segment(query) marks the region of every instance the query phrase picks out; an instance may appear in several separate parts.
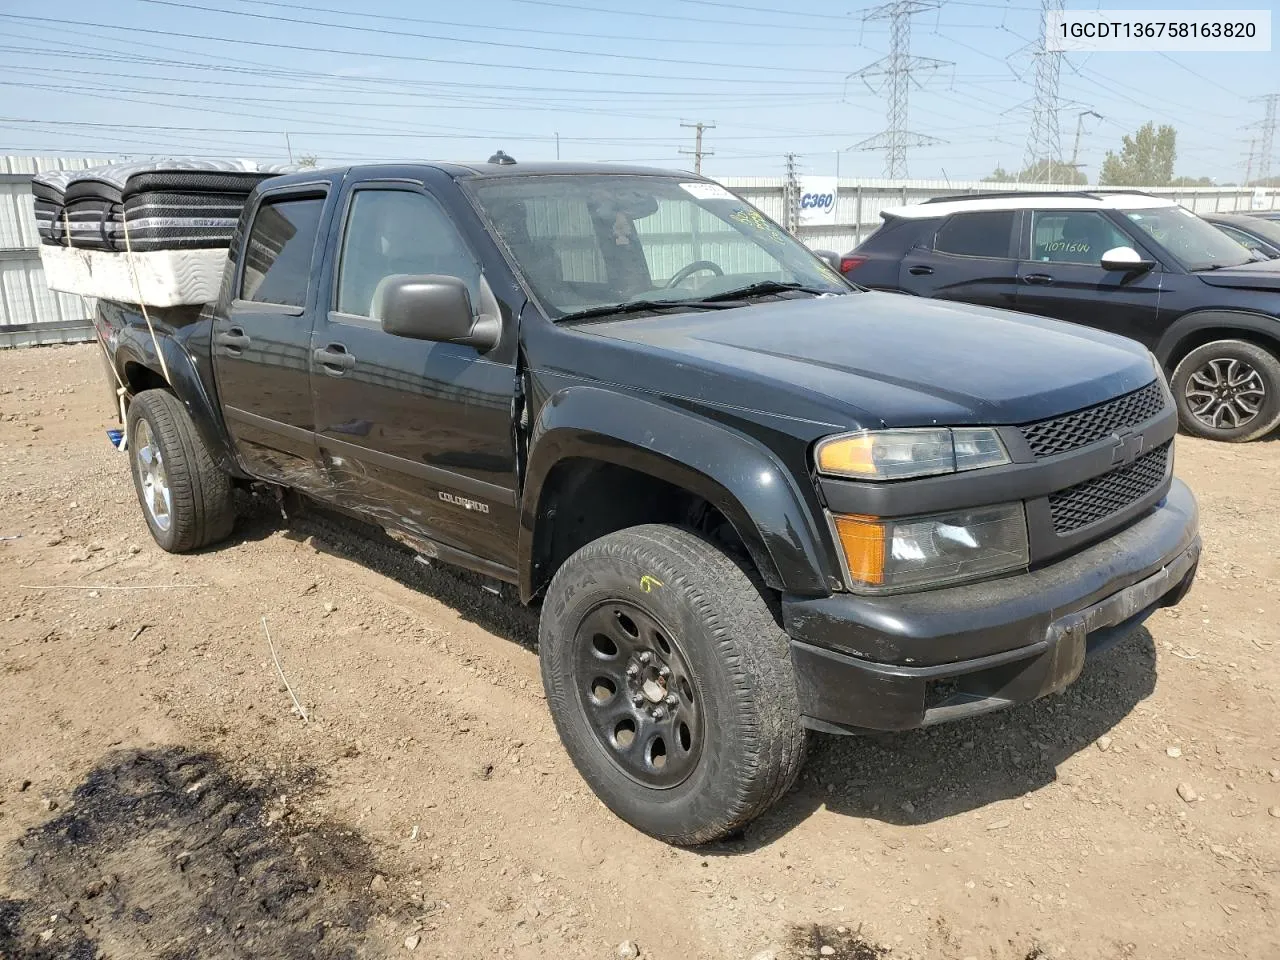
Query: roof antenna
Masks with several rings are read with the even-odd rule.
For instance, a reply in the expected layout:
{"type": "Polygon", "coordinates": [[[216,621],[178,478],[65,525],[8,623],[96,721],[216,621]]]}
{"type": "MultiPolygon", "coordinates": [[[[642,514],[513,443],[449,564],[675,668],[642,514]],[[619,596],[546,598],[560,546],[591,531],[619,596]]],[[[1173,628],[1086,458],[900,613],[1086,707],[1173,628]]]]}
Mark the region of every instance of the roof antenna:
{"type": "Polygon", "coordinates": [[[503,150],[499,149],[489,158],[488,163],[500,165],[511,165],[516,163],[515,159],[505,153],[503,150]]]}

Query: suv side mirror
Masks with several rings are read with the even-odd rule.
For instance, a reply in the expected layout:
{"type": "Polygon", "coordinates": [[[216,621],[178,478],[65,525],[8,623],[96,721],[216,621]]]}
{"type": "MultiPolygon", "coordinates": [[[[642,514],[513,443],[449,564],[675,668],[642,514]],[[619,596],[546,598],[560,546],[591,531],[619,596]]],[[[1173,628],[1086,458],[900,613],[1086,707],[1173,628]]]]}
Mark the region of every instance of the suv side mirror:
{"type": "Polygon", "coordinates": [[[494,348],[500,336],[500,321],[497,316],[477,315],[473,308],[466,283],[458,277],[437,275],[400,275],[386,276],[378,285],[373,295],[372,317],[380,321],[383,330],[391,335],[420,340],[466,344],[484,352],[494,348]]]}
{"type": "Polygon", "coordinates": [[[1144,259],[1134,248],[1127,246],[1111,248],[1102,254],[1101,265],[1103,269],[1110,271],[1141,272],[1151,270],[1155,265],[1155,261],[1144,259]]]}
{"type": "Polygon", "coordinates": [[[826,262],[834,270],[838,273],[840,272],[840,256],[833,251],[827,250],[816,250],[812,250],[813,254],[826,262]]]}

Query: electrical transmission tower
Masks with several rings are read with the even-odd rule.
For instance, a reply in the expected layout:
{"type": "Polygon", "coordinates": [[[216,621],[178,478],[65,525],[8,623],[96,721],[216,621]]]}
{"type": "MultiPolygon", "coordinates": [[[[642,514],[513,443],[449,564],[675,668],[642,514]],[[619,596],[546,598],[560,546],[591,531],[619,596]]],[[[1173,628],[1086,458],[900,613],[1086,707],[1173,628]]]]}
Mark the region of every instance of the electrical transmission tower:
{"type": "Polygon", "coordinates": [[[695,164],[695,173],[701,174],[701,164],[704,156],[713,156],[715,151],[703,150],[703,136],[704,130],[715,129],[715,124],[702,122],[692,123],[681,122],[680,126],[684,128],[690,128],[695,130],[695,145],[693,150],[680,148],[678,153],[694,156],[695,164]]]}
{"type": "Polygon", "coordinates": [[[1265,112],[1263,120],[1256,125],[1259,129],[1258,179],[1265,184],[1271,174],[1271,160],[1273,155],[1277,122],[1277,109],[1280,104],[1280,93],[1272,93],[1250,100],[1264,104],[1265,112]]]}
{"type": "Polygon", "coordinates": [[[934,10],[941,6],[941,0],[895,0],[866,12],[863,20],[889,20],[891,33],[890,52],[887,56],[851,74],[847,78],[861,78],[873,93],[887,93],[887,130],[854,145],[859,150],[883,150],[886,154],[885,177],[898,180],[907,176],[906,150],[910,147],[925,146],[944,142],[936,138],[912,132],[908,129],[908,104],[910,87],[914,83],[919,86],[918,73],[953,65],[948,61],[912,56],[910,52],[910,34],[911,18],[918,14],[934,10]]]}
{"type": "Polygon", "coordinates": [[[1063,53],[1045,48],[1049,21],[1055,14],[1061,15],[1065,8],[1065,0],[1041,0],[1040,35],[1036,43],[1035,56],[1035,93],[1032,108],[1032,119],[1024,159],[1024,169],[1031,170],[1043,160],[1047,160],[1050,168],[1045,171],[1047,179],[1062,160],[1061,136],[1059,122],[1059,82],[1063,53]]]}

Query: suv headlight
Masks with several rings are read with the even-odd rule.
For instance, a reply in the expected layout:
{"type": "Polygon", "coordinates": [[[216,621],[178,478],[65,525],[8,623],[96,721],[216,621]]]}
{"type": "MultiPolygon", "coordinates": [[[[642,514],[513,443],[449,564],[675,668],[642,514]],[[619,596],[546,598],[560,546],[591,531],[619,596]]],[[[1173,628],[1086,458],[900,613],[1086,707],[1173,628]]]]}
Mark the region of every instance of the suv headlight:
{"type": "Polygon", "coordinates": [[[834,515],[831,520],[843,554],[850,589],[883,592],[911,587],[936,586],[981,578],[1026,567],[1030,559],[1025,509],[1021,502],[976,508],[926,517],[898,519],[834,515]]]}
{"type": "Polygon", "coordinates": [[[920,428],[865,431],[829,437],[818,442],[814,455],[818,472],[825,475],[865,480],[892,480],[965,471],[1010,463],[1010,459],[996,430],[988,427],[966,428],[920,428]]]}

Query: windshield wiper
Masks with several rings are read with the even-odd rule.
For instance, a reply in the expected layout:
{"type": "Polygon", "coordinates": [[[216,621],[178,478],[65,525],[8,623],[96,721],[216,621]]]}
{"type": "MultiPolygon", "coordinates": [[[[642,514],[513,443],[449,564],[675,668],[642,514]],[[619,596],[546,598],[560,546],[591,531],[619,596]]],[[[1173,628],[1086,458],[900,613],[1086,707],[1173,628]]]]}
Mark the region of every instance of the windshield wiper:
{"type": "Polygon", "coordinates": [[[695,308],[702,305],[700,301],[681,300],[656,300],[642,299],[593,307],[565,314],[558,318],[556,322],[569,321],[650,311],[661,311],[676,308],[695,308]]]}
{"type": "Polygon", "coordinates": [[[697,303],[712,303],[731,300],[739,300],[753,296],[794,291],[806,292],[817,295],[837,292],[800,283],[768,280],[753,283],[739,288],[710,295],[699,299],[697,303]]]}

